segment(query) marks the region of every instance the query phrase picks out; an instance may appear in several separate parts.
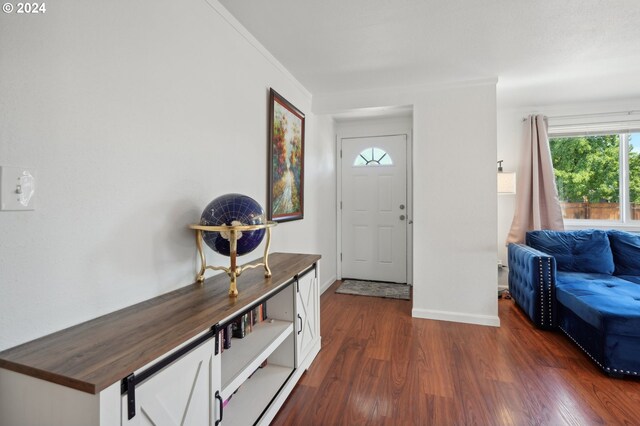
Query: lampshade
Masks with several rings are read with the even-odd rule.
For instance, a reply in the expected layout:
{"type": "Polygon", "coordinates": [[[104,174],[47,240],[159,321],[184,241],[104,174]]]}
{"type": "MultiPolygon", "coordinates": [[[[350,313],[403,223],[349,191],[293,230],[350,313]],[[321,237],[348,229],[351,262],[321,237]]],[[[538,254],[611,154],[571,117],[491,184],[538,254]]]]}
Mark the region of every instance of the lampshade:
{"type": "Polygon", "coordinates": [[[515,172],[509,172],[499,171],[497,174],[497,192],[500,194],[516,194],[516,176],[515,172]]]}

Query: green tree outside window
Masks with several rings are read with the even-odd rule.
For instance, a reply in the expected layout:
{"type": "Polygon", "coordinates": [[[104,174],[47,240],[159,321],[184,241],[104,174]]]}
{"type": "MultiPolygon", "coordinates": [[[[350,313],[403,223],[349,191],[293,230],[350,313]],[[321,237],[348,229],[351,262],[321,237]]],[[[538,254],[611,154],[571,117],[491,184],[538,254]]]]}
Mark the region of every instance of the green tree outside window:
{"type": "MultiPolygon", "coordinates": [[[[620,151],[623,140],[619,134],[550,138],[550,147],[559,198],[564,208],[570,203],[612,203],[611,209],[617,209],[620,201],[620,151]]],[[[640,139],[640,133],[631,133],[629,137],[628,166],[629,174],[629,199],[632,209],[637,205],[640,213],[640,150],[633,145],[636,139],[640,139]]],[[[579,217],[586,219],[590,217],[579,217]]]]}

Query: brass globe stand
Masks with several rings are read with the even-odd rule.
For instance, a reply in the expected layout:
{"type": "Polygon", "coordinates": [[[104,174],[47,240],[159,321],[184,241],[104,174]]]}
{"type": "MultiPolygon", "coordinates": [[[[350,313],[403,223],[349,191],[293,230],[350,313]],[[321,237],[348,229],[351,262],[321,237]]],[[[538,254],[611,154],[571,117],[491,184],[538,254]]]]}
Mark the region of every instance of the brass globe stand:
{"type": "Polygon", "coordinates": [[[230,278],[229,297],[237,297],[238,293],[236,281],[243,271],[261,266],[265,267],[265,277],[271,277],[271,271],[268,265],[268,253],[270,246],[271,232],[271,228],[277,225],[277,222],[270,221],[264,224],[254,225],[234,225],[208,226],[196,224],[189,225],[189,228],[196,230],[196,243],[200,258],[200,269],[196,276],[196,281],[202,283],[204,280],[204,274],[206,269],[226,271],[230,278]],[[243,231],[252,231],[266,228],[266,244],[263,258],[263,262],[245,265],[241,267],[237,266],[237,241],[241,236],[243,231]],[[216,266],[206,264],[206,258],[203,249],[203,231],[214,231],[229,234],[230,254],[230,267],[216,266]]]}

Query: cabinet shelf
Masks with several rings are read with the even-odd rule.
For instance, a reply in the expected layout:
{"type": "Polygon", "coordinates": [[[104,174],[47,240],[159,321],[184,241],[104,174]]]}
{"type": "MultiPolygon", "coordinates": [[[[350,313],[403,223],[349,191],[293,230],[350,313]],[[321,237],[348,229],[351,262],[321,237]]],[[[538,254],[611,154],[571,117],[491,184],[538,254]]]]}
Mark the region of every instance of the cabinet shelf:
{"type": "Polygon", "coordinates": [[[224,401],[252,374],[287,337],[293,333],[293,323],[288,321],[274,320],[268,319],[253,326],[253,331],[242,339],[232,339],[232,347],[222,352],[222,388],[221,395],[224,401]]]}
{"type": "Polygon", "coordinates": [[[224,409],[224,425],[247,425],[254,424],[263,411],[269,404],[294,370],[292,367],[285,367],[273,364],[270,364],[265,367],[260,369],[237,390],[224,409]]]}

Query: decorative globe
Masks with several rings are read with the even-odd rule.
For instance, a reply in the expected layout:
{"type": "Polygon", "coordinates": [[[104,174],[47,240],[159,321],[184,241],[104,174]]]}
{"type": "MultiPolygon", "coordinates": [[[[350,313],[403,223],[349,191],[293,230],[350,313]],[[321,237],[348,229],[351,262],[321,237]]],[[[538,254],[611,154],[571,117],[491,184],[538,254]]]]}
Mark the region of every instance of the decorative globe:
{"type": "MultiPolygon", "coordinates": [[[[256,201],[249,197],[241,194],[232,193],[217,197],[207,205],[202,213],[200,224],[207,226],[244,225],[257,225],[266,223],[264,210],[256,201]]],[[[237,255],[241,256],[254,250],[261,242],[265,234],[265,228],[251,231],[237,231],[237,255]]],[[[225,256],[230,256],[230,232],[204,231],[203,236],[204,242],[213,250],[225,256]]]]}

